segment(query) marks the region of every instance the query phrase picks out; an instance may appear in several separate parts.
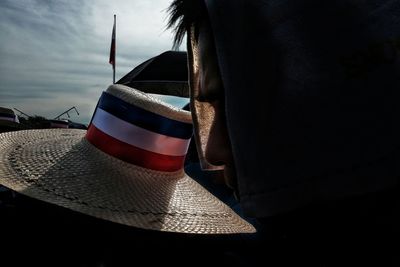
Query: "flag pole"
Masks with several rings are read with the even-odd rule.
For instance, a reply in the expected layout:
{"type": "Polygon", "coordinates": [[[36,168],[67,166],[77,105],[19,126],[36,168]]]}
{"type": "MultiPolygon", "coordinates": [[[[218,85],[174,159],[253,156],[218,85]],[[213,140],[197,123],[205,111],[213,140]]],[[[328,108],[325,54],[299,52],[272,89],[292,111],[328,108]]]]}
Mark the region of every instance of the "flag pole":
{"type": "Polygon", "coordinates": [[[116,59],[116,16],[114,13],[114,26],[115,24],[114,29],[114,57],[113,72],[113,84],[115,84],[115,72],[116,64],[115,64],[116,62],[115,57],[116,59]]]}
{"type": "Polygon", "coordinates": [[[113,68],[113,84],[115,84],[115,75],[116,59],[115,61],[116,55],[116,16],[114,13],[114,22],[112,34],[112,39],[111,43],[110,54],[109,63],[112,64],[113,68]]]}

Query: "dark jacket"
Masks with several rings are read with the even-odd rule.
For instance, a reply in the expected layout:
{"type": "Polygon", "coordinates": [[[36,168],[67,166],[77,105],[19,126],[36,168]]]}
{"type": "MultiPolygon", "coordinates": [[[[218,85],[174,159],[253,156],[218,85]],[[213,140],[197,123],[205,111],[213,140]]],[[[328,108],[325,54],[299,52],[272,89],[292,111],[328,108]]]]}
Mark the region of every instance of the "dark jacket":
{"type": "Polygon", "coordinates": [[[240,199],[244,211],[248,216],[265,217],[286,212],[311,202],[326,199],[334,199],[377,191],[395,186],[400,175],[400,104],[400,1],[352,1],[348,0],[330,1],[304,0],[269,1],[243,0],[239,1],[221,0],[205,0],[215,40],[218,59],[225,90],[227,122],[237,170],[240,199]]]}

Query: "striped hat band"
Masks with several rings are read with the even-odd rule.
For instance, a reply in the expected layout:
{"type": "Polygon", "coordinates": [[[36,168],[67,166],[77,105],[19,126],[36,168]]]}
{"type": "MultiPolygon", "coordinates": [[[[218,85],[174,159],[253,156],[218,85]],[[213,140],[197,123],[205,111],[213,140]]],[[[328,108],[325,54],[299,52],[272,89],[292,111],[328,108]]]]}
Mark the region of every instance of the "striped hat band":
{"type": "Polygon", "coordinates": [[[179,170],[183,168],[184,161],[193,131],[192,124],[166,117],[123,100],[107,92],[103,92],[96,109],[86,135],[86,139],[93,145],[104,152],[114,157],[135,165],[153,170],[171,172],[179,170]]]}

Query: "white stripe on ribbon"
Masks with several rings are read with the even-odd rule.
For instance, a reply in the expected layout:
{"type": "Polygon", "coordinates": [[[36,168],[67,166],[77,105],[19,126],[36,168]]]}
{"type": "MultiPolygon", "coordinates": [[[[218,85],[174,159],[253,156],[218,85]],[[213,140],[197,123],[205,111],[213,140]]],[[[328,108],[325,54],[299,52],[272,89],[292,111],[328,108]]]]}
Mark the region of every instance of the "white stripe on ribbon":
{"type": "Polygon", "coordinates": [[[120,119],[105,111],[100,108],[97,108],[92,122],[99,130],[121,141],[142,149],[161,154],[173,156],[181,156],[186,155],[189,145],[190,139],[182,139],[159,134],[142,128],[120,119]]]}
{"type": "Polygon", "coordinates": [[[16,122],[15,118],[6,117],[0,116],[0,120],[5,120],[9,121],[16,122]]]}

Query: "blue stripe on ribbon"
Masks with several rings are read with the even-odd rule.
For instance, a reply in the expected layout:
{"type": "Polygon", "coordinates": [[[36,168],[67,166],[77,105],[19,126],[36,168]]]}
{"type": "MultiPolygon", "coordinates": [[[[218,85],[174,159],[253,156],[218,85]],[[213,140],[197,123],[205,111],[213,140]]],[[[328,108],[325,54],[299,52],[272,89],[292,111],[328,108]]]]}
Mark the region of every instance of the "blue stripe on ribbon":
{"type": "Polygon", "coordinates": [[[98,107],[123,120],[150,131],[169,136],[184,139],[192,138],[193,130],[192,124],[182,122],[170,119],[143,109],[128,103],[106,92],[103,92],[99,102],[98,107]]]}

